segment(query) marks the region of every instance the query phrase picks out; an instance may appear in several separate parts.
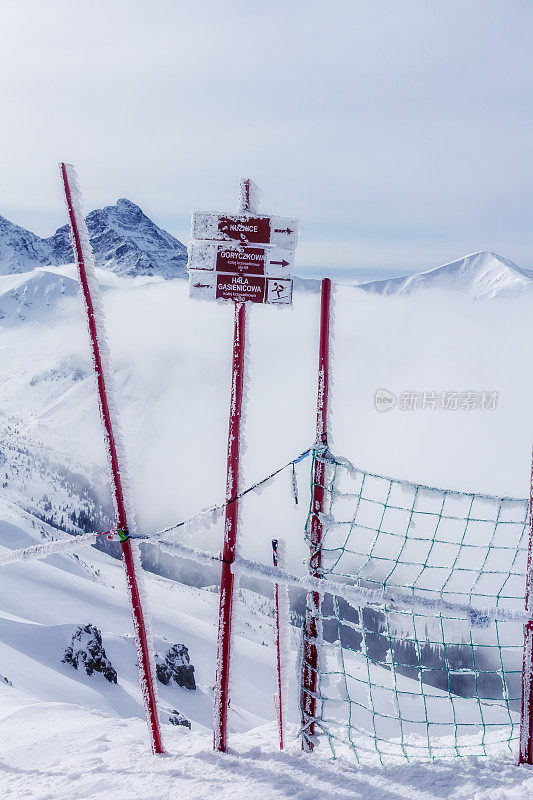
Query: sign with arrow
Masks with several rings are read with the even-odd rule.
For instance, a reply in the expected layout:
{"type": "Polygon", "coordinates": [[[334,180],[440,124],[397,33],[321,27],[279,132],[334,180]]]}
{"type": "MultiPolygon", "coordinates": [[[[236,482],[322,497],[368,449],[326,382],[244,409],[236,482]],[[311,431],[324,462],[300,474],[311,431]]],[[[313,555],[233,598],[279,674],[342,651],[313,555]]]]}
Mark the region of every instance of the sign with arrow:
{"type": "Polygon", "coordinates": [[[229,214],[198,212],[193,212],[192,221],[192,238],[197,240],[236,241],[244,245],[251,244],[277,245],[285,249],[294,250],[297,244],[298,230],[298,221],[294,219],[274,216],[263,216],[248,214],[229,214]]]}
{"type": "Polygon", "coordinates": [[[212,270],[217,272],[253,275],[263,275],[275,277],[290,277],[293,259],[293,252],[276,247],[248,247],[235,244],[194,242],[189,247],[189,268],[197,270],[212,270]]]}
{"type": "Polygon", "coordinates": [[[283,305],[291,304],[293,283],[292,278],[272,278],[259,275],[222,273],[204,270],[190,270],[189,296],[196,299],[213,300],[228,300],[236,302],[249,301],[260,303],[278,304],[283,305]]]}

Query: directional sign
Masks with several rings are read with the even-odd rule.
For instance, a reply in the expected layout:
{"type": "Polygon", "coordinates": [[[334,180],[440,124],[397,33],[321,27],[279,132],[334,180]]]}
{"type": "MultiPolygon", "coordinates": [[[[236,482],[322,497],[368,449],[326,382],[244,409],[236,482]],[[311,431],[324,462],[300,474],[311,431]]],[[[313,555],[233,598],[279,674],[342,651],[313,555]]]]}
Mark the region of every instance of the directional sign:
{"type": "Polygon", "coordinates": [[[194,242],[189,247],[188,269],[210,270],[227,273],[254,275],[264,275],[276,277],[290,277],[292,265],[293,252],[276,247],[250,247],[242,246],[231,243],[214,243],[194,242]]]}
{"type": "Polygon", "coordinates": [[[210,300],[250,301],[259,303],[282,304],[291,304],[293,280],[289,278],[273,278],[256,275],[248,275],[220,273],[204,270],[189,270],[189,294],[191,298],[210,300]]]}
{"type": "Polygon", "coordinates": [[[254,302],[264,302],[265,298],[265,278],[261,276],[253,276],[229,275],[220,273],[216,275],[216,299],[229,300],[250,300],[254,302]]]}
{"type": "Polygon", "coordinates": [[[248,214],[223,214],[200,212],[193,212],[192,221],[192,238],[200,240],[229,241],[235,241],[245,244],[273,244],[291,250],[296,248],[298,233],[298,221],[294,219],[272,216],[263,216],[248,214]]]}

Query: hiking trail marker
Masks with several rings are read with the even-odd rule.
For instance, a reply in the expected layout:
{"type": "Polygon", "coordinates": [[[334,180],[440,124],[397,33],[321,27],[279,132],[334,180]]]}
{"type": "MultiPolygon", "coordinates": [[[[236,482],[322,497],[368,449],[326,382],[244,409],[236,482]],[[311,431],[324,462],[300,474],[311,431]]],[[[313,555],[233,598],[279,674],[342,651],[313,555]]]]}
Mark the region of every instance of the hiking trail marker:
{"type": "Polygon", "coordinates": [[[274,246],[243,246],[232,243],[213,243],[195,242],[189,246],[189,269],[214,271],[225,273],[265,275],[278,277],[290,276],[293,264],[294,252],[274,246]]]}
{"type": "Polygon", "coordinates": [[[236,214],[223,214],[200,212],[192,212],[192,235],[193,241],[189,247],[189,293],[191,298],[218,301],[250,302],[291,305],[292,301],[292,268],[298,233],[298,223],[296,219],[273,216],[259,216],[250,204],[250,211],[236,214]]]}
{"type": "Polygon", "coordinates": [[[255,244],[276,245],[292,251],[296,248],[298,233],[298,220],[273,216],[258,216],[255,212],[233,214],[193,212],[192,221],[192,238],[199,240],[228,241],[235,241],[244,244],[255,244]]]}
{"type": "Polygon", "coordinates": [[[237,214],[192,213],[192,242],[189,247],[189,293],[191,298],[234,302],[234,338],[227,457],[226,506],[221,578],[214,718],[214,749],[226,752],[229,694],[232,615],[234,588],[234,575],[232,568],[236,553],[240,468],[240,427],[242,411],[247,304],[251,302],[287,305],[292,303],[292,278],[293,252],[297,242],[298,220],[258,214],[259,189],[250,179],[240,181],[239,205],[237,214]]]}

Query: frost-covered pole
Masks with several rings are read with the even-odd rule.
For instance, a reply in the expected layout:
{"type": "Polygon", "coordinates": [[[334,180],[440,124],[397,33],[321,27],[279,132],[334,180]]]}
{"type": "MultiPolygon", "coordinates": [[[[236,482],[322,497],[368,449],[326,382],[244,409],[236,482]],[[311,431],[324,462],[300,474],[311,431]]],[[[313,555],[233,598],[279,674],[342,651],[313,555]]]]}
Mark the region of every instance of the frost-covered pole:
{"type": "MultiPolygon", "coordinates": [[[[234,591],[234,575],[231,567],[236,555],[240,458],[240,430],[243,396],[246,332],[246,302],[236,301],[234,307],[234,330],[230,408],[228,438],[225,526],[221,577],[216,680],[215,687],[214,730],[214,749],[225,752],[227,748],[227,722],[229,695],[232,614],[234,591]]],[[[243,179],[240,184],[239,213],[257,213],[255,192],[256,186],[248,179],[243,179]]]]}
{"type": "MultiPolygon", "coordinates": [[[[310,575],[317,578],[321,578],[321,554],[322,524],[320,516],[324,510],[325,462],[321,456],[328,444],[329,349],[331,279],[323,278],[321,286],[321,301],[317,407],[316,448],[313,466],[311,512],[309,537],[310,549],[309,571],[310,575]]],[[[301,700],[302,730],[302,750],[312,751],[314,746],[315,720],[317,702],[319,656],[318,649],[320,622],[320,608],[321,600],[319,592],[309,592],[307,596],[303,654],[301,700]]]]}
{"type": "MultiPolygon", "coordinates": [[[[287,686],[285,681],[287,662],[287,653],[289,645],[288,630],[289,618],[289,604],[287,587],[276,582],[274,586],[275,619],[276,631],[277,682],[277,692],[275,696],[275,704],[278,720],[280,750],[284,749],[284,724],[287,686]]],[[[283,540],[272,540],[273,564],[276,569],[287,570],[285,543],[283,540]]]]}
{"type": "MultiPolygon", "coordinates": [[[[528,621],[525,626],[524,635],[523,669],[522,676],[522,695],[521,718],[519,750],[519,763],[533,763],[533,621],[528,621]]],[[[525,600],[525,608],[527,612],[532,611],[533,573],[533,453],[530,480],[529,517],[529,541],[526,577],[525,600]]]]}
{"type": "Polygon", "coordinates": [[[121,541],[122,555],[133,618],[133,624],[137,648],[141,688],[146,711],[153,753],[162,753],[163,749],[156,700],[153,664],[153,649],[150,635],[143,611],[141,599],[140,573],[141,569],[138,545],[129,538],[134,523],[131,510],[127,508],[127,502],[124,482],[125,466],[120,440],[120,431],[114,414],[113,379],[108,360],[107,344],[97,282],[87,228],[81,208],[81,199],[74,167],[61,162],[60,167],[69,219],[73,249],[86,309],[94,369],[96,374],[99,404],[106,448],[112,478],[117,530],[121,541]]]}

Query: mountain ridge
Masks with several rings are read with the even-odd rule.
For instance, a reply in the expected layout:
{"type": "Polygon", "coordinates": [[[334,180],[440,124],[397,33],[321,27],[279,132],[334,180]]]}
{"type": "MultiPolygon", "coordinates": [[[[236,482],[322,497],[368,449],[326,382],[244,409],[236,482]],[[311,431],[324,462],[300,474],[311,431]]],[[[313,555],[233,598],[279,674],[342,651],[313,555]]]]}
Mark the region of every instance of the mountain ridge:
{"type": "MultiPolygon", "coordinates": [[[[123,278],[143,276],[168,278],[187,278],[187,248],[176,238],[158,226],[134,203],[126,198],[119,198],[115,204],[91,211],[86,218],[96,266],[123,278]]],[[[359,282],[354,285],[366,292],[384,295],[408,295],[423,289],[441,289],[466,292],[475,299],[510,295],[530,289],[533,285],[533,271],[522,268],[510,260],[492,251],[479,251],[430,269],[397,277],[359,282]]],[[[71,263],[73,259],[68,225],[60,226],[52,236],[43,238],[0,216],[0,276],[29,274],[37,268],[56,267],[71,263]]],[[[320,290],[320,280],[294,276],[294,289],[314,293],[320,290]]]]}
{"type": "Polygon", "coordinates": [[[371,293],[386,295],[408,295],[423,289],[466,290],[475,299],[509,295],[533,287],[533,271],[522,268],[510,260],[492,251],[479,251],[467,255],[461,258],[427,270],[410,275],[365,282],[357,285],[358,288],[371,293]]]}
{"type": "MultiPolygon", "coordinates": [[[[134,202],[121,197],[115,204],[91,211],[86,218],[96,266],[108,269],[121,277],[150,276],[159,275],[167,279],[186,276],[187,249],[180,241],[159,227],[134,202]]],[[[0,275],[17,274],[30,271],[38,267],[55,266],[73,262],[68,225],[61,226],[51,237],[42,238],[0,216],[0,275]]]]}

